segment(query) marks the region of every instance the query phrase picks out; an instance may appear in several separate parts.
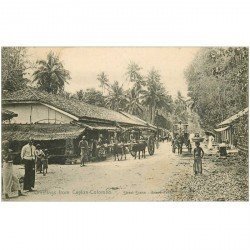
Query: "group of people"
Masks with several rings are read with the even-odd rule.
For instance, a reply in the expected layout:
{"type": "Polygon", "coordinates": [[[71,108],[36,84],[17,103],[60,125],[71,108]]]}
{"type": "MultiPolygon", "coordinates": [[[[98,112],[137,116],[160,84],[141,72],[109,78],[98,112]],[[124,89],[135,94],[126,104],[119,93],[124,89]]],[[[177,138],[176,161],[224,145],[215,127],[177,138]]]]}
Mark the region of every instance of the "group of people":
{"type": "MultiPolygon", "coordinates": [[[[109,141],[105,140],[102,134],[100,135],[98,139],[91,139],[87,140],[85,135],[81,137],[83,138],[82,139],[79,143],[80,155],[80,165],[81,167],[86,166],[86,162],[92,160],[102,160],[106,159],[107,153],[113,153],[113,146],[122,143],[124,143],[125,140],[124,140],[117,135],[117,133],[114,133],[114,134],[110,139],[109,141]]],[[[129,142],[134,143],[145,139],[142,135],[138,138],[136,140],[135,134],[131,133],[129,138],[129,142]]],[[[160,145],[156,145],[157,149],[160,145]]]]}
{"type": "Polygon", "coordinates": [[[105,142],[102,135],[101,134],[98,140],[94,139],[92,139],[88,141],[86,140],[86,136],[82,136],[82,140],[79,142],[80,156],[80,165],[81,167],[85,166],[85,163],[90,160],[93,159],[105,159],[106,157],[106,151],[104,146],[105,142]]]}
{"type": "MultiPolygon", "coordinates": [[[[22,147],[21,154],[21,159],[24,164],[25,172],[23,179],[23,190],[27,190],[30,192],[32,192],[35,185],[35,175],[36,171],[45,175],[46,175],[48,167],[48,150],[42,150],[38,143],[35,148],[33,139],[30,139],[28,143],[22,147]]],[[[18,196],[23,196],[18,178],[14,175],[13,170],[13,163],[12,150],[10,149],[10,145],[9,141],[5,140],[2,144],[2,157],[3,165],[2,163],[3,173],[3,192],[6,199],[10,199],[10,194],[15,191],[18,191],[18,196]]]]}

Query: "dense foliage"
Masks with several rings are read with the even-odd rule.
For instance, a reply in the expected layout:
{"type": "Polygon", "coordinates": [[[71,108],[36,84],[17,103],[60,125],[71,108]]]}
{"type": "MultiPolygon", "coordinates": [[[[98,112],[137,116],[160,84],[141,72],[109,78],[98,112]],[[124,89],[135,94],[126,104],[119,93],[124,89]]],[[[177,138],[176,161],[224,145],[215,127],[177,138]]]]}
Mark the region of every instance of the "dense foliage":
{"type": "Polygon", "coordinates": [[[101,91],[96,90],[93,88],[89,88],[91,89],[86,89],[86,91],[81,90],[77,91],[74,97],[81,101],[94,105],[104,107],[105,105],[105,98],[101,91]]]}
{"type": "Polygon", "coordinates": [[[2,86],[2,90],[9,91],[15,91],[20,89],[26,86],[29,81],[26,76],[27,72],[27,68],[31,67],[30,66],[26,56],[27,50],[23,47],[3,47],[1,51],[2,58],[1,75],[2,86]]]}
{"type": "Polygon", "coordinates": [[[116,111],[122,110],[124,109],[126,105],[126,101],[125,92],[121,84],[120,86],[119,84],[116,80],[111,86],[110,84],[109,93],[105,98],[106,106],[106,107],[112,109],[116,111]]]}
{"type": "Polygon", "coordinates": [[[187,81],[189,93],[192,102],[191,106],[198,114],[203,128],[214,128],[218,123],[243,109],[248,106],[248,61],[249,55],[248,48],[242,47],[236,47],[232,48],[203,48],[190,66],[185,73],[187,81]]]}

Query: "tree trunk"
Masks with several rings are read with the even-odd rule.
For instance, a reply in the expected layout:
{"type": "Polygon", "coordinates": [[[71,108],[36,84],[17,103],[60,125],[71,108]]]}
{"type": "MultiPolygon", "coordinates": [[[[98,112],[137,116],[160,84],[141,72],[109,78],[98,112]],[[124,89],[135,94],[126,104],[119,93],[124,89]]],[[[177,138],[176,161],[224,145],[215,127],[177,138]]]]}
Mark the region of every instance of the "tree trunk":
{"type": "Polygon", "coordinates": [[[153,113],[152,115],[153,110],[152,112],[152,108],[153,107],[149,106],[150,116],[149,122],[152,123],[152,117],[153,113]]]}
{"type": "Polygon", "coordinates": [[[156,105],[154,104],[152,108],[152,117],[151,124],[154,124],[155,116],[156,109],[156,105]]]}

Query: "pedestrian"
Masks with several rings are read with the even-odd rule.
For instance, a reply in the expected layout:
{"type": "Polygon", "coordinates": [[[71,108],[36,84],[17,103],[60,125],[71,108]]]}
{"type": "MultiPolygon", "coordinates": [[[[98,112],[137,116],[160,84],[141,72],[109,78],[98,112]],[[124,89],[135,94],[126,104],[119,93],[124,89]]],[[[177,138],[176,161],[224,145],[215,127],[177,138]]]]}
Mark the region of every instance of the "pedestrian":
{"type": "Polygon", "coordinates": [[[92,139],[89,140],[88,149],[88,160],[91,161],[92,161],[92,155],[94,140],[92,139]]]}
{"type": "Polygon", "coordinates": [[[80,165],[81,167],[85,166],[85,161],[87,161],[88,151],[88,143],[85,136],[83,136],[81,141],[79,143],[79,147],[81,151],[81,158],[80,165]]]}
{"type": "Polygon", "coordinates": [[[198,173],[202,174],[202,159],[204,155],[204,151],[203,150],[200,146],[200,142],[195,142],[196,148],[194,150],[194,163],[193,168],[194,166],[194,172],[196,176],[198,173]]]}
{"type": "Polygon", "coordinates": [[[95,138],[93,141],[92,154],[92,158],[95,162],[97,155],[97,146],[98,142],[95,138]]]}
{"type": "Polygon", "coordinates": [[[35,160],[36,168],[36,172],[38,172],[42,173],[42,159],[43,159],[45,155],[42,149],[41,148],[40,144],[37,144],[35,152],[35,160]]]}
{"type": "Polygon", "coordinates": [[[212,150],[213,148],[214,137],[211,135],[210,134],[208,138],[208,142],[207,146],[209,150],[212,150]]]}
{"type": "Polygon", "coordinates": [[[8,140],[4,140],[2,144],[2,159],[3,163],[2,166],[3,170],[2,174],[3,180],[3,191],[5,198],[5,199],[9,199],[10,197],[11,192],[18,191],[18,196],[24,196],[26,195],[22,194],[19,181],[17,177],[13,174],[13,166],[12,153],[11,155],[12,150],[10,149],[9,148],[9,142],[8,140]]]}
{"type": "Polygon", "coordinates": [[[48,149],[45,149],[44,152],[44,156],[42,158],[42,165],[43,175],[45,176],[47,174],[48,166],[48,162],[49,154],[48,149]]]}
{"type": "Polygon", "coordinates": [[[103,136],[104,135],[100,134],[97,144],[97,156],[98,160],[102,160],[106,159],[106,150],[103,136]]]}
{"type": "Polygon", "coordinates": [[[35,151],[36,149],[34,145],[32,144],[34,143],[32,138],[30,138],[28,144],[24,145],[21,151],[21,159],[23,160],[25,169],[24,182],[24,190],[27,190],[31,192],[33,191],[32,188],[34,188],[35,184],[35,151]]]}

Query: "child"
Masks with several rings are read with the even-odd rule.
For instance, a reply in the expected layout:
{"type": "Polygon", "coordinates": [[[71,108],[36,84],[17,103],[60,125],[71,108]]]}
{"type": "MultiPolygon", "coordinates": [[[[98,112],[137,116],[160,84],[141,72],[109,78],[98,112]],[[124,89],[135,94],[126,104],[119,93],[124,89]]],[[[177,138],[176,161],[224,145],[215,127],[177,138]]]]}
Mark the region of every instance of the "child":
{"type": "Polygon", "coordinates": [[[200,146],[200,142],[197,142],[195,143],[196,147],[194,150],[194,163],[193,168],[194,166],[194,171],[195,175],[198,173],[202,174],[202,159],[204,155],[204,151],[203,150],[200,146]]]}
{"type": "Polygon", "coordinates": [[[37,144],[35,152],[36,160],[35,159],[36,163],[36,171],[42,173],[42,158],[44,157],[44,153],[42,149],[41,150],[41,145],[39,144],[37,144]]]}
{"type": "Polygon", "coordinates": [[[49,157],[48,151],[46,148],[44,151],[44,157],[43,155],[42,159],[43,173],[44,177],[47,173],[48,167],[48,155],[49,157]],[[46,174],[45,172],[46,170],[46,174]]]}

